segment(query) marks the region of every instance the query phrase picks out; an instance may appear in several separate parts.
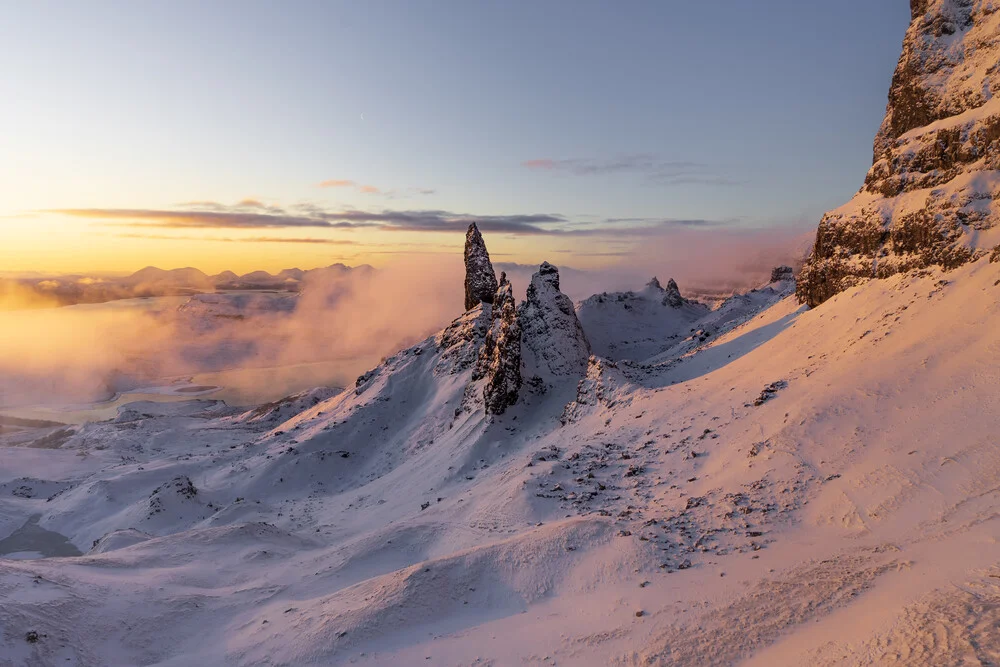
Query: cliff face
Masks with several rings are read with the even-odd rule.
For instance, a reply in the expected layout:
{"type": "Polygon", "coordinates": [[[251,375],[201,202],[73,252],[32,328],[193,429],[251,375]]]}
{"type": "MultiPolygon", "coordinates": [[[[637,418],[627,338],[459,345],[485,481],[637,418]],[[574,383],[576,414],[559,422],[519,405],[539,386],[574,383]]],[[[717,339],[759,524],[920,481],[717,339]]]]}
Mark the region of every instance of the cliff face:
{"type": "Polygon", "coordinates": [[[814,307],[841,291],[868,280],[931,265],[953,268],[983,255],[1000,242],[1000,210],[995,203],[1000,197],[1000,4],[994,0],[911,0],[912,20],[890,88],[885,118],[874,142],[873,164],[860,191],[848,204],[825,215],[819,225],[814,249],[800,275],[797,292],[800,300],[814,307]]]}

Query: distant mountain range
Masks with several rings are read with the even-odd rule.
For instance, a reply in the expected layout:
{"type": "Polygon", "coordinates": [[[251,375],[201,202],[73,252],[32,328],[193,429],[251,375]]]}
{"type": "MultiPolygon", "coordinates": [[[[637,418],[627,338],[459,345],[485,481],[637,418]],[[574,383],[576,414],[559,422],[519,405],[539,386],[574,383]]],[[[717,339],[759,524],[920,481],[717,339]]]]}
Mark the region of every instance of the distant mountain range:
{"type": "Polygon", "coordinates": [[[249,290],[272,290],[298,292],[310,281],[322,277],[340,277],[359,272],[364,276],[374,272],[373,266],[365,265],[352,267],[339,263],[330,266],[307,270],[296,268],[285,269],[274,275],[262,270],[239,275],[231,271],[224,271],[216,275],[209,275],[199,269],[188,267],[167,270],[152,266],[146,267],[128,276],[119,278],[96,278],[84,275],[37,276],[14,279],[0,279],[0,296],[16,291],[21,297],[17,302],[19,307],[32,306],[61,306],[85,303],[97,303],[137,297],[179,296],[216,291],[249,290]]]}

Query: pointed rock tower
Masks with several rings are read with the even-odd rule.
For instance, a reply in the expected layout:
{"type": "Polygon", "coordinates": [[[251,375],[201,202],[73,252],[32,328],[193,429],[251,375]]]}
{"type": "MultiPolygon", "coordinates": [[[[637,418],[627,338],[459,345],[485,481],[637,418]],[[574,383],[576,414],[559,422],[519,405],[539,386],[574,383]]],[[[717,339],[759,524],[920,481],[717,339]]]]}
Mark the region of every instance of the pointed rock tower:
{"type": "Polygon", "coordinates": [[[491,325],[481,350],[475,376],[487,379],[483,392],[486,414],[502,414],[517,401],[522,382],[521,371],[521,328],[518,320],[512,288],[505,273],[501,273],[500,283],[493,300],[491,325]]]}
{"type": "Polygon", "coordinates": [[[482,303],[492,303],[498,287],[494,270],[482,236],[474,221],[467,230],[464,253],[466,271],[465,286],[465,306],[466,312],[482,303]]]}
{"type": "Polygon", "coordinates": [[[874,142],[873,164],[861,189],[850,203],[825,215],[819,225],[813,251],[799,275],[796,291],[801,302],[814,306],[851,287],[866,281],[932,265],[952,268],[987,254],[997,236],[985,232],[1000,225],[1000,56],[1000,14],[995,0],[911,0],[911,21],[891,86],[884,120],[874,142]]]}
{"type": "Polygon", "coordinates": [[[684,305],[685,301],[681,294],[678,286],[674,279],[670,278],[668,281],[662,303],[673,308],[679,308],[684,305]]]}
{"type": "Polygon", "coordinates": [[[526,294],[526,301],[519,306],[518,315],[522,327],[526,371],[537,374],[547,385],[553,385],[560,378],[580,378],[586,373],[590,349],[590,345],[576,314],[572,301],[561,292],[558,268],[544,261],[532,278],[526,294]]]}

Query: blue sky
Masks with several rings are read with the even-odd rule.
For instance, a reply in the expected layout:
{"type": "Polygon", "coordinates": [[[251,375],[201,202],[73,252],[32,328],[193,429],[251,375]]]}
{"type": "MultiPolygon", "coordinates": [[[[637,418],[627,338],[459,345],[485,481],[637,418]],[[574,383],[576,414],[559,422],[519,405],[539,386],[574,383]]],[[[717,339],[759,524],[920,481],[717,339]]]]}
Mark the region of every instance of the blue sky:
{"type": "MultiPolygon", "coordinates": [[[[410,2],[6,2],[0,33],[0,118],[7,130],[0,138],[0,223],[26,244],[45,223],[88,239],[93,248],[118,242],[107,221],[65,211],[175,210],[181,203],[210,202],[227,206],[249,199],[283,212],[302,204],[334,211],[432,211],[480,215],[554,214],[561,228],[634,226],[661,219],[704,220],[745,227],[817,222],[822,212],[848,199],[863,181],[910,11],[903,0],[652,2],[410,2]]],[[[418,235],[393,230],[383,244],[412,244],[418,235]]],[[[112,224],[152,224],[129,214],[111,215],[112,224]]],[[[197,235],[216,229],[199,222],[197,235]]],[[[381,237],[368,228],[365,243],[381,237]]],[[[342,232],[319,229],[329,239],[342,232]]]]}

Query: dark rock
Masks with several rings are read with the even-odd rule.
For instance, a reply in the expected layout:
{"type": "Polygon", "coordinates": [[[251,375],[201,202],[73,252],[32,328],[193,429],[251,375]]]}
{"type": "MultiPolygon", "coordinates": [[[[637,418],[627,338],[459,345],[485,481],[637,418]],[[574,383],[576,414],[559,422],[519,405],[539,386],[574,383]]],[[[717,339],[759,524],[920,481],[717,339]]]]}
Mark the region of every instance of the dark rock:
{"type": "Polygon", "coordinates": [[[765,386],[760,395],[754,400],[753,405],[759,407],[769,400],[776,396],[779,391],[787,387],[787,381],[781,380],[765,386]]]}
{"type": "Polygon", "coordinates": [[[493,300],[491,323],[479,355],[475,377],[487,379],[483,391],[486,413],[491,414],[502,414],[517,401],[522,382],[521,371],[521,328],[518,318],[511,285],[507,279],[506,274],[502,272],[500,283],[493,300]]]}
{"type": "Polygon", "coordinates": [[[792,267],[786,266],[780,266],[772,269],[770,282],[776,282],[784,280],[790,280],[794,279],[794,271],[792,267]]]}
{"type": "Polygon", "coordinates": [[[681,294],[677,284],[674,279],[670,278],[668,281],[663,299],[663,304],[668,305],[674,308],[679,308],[684,305],[685,301],[681,294]]]}
{"type": "Polygon", "coordinates": [[[464,253],[466,271],[465,286],[465,310],[470,310],[481,303],[492,303],[498,286],[494,270],[482,236],[476,224],[471,223],[467,232],[464,253]]]}

